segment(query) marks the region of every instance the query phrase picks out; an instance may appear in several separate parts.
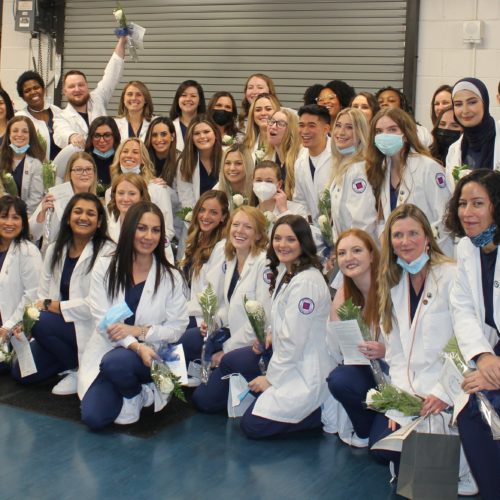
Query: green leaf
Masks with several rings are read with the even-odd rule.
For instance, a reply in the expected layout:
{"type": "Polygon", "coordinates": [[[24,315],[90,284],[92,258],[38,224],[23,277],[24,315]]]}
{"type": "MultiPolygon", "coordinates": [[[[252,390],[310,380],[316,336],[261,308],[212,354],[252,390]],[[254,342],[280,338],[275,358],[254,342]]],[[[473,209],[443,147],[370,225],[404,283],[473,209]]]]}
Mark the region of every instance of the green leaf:
{"type": "Polygon", "coordinates": [[[365,341],[369,341],[372,340],[370,329],[366,324],[362,316],[361,307],[353,304],[352,297],[349,297],[337,310],[337,315],[341,321],[356,320],[360,329],[362,336],[365,341]]]}

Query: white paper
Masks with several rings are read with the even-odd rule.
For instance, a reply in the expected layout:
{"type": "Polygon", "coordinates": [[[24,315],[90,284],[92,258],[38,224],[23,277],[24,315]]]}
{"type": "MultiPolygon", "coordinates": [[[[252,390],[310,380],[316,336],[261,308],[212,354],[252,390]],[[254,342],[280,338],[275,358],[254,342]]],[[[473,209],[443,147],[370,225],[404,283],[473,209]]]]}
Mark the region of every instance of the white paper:
{"type": "Polygon", "coordinates": [[[372,444],[371,450],[386,450],[398,452],[401,452],[402,450],[403,441],[408,437],[411,432],[417,428],[422,421],[427,417],[421,416],[416,419],[407,425],[404,426],[392,433],[388,436],[378,441],[373,445],[372,444]]]}
{"type": "Polygon", "coordinates": [[[356,320],[350,320],[346,321],[337,321],[331,322],[331,331],[337,340],[344,359],[344,365],[370,365],[370,361],[360,352],[358,347],[364,340],[356,320]]]}
{"type": "Polygon", "coordinates": [[[20,370],[21,376],[24,377],[37,373],[37,370],[29,343],[27,339],[24,334],[20,335],[20,340],[13,335],[10,340],[13,348],[16,352],[20,370]]]}
{"type": "Polygon", "coordinates": [[[132,32],[130,36],[129,34],[130,37],[133,41],[136,47],[137,48],[142,50],[143,48],[143,41],[146,30],[146,29],[141,26],[134,23],[130,23],[131,28],[132,26],[132,32]]]}
{"type": "MultiPolygon", "coordinates": [[[[59,202],[55,206],[61,208],[64,212],[64,209],[74,195],[73,186],[72,188],[71,182],[63,182],[65,183],[55,185],[49,189],[49,193],[53,195],[55,199],[59,202]]],[[[57,214],[60,220],[62,218],[63,212],[57,214]]]]}
{"type": "Polygon", "coordinates": [[[165,362],[175,376],[181,377],[179,381],[181,385],[188,385],[188,376],[186,367],[185,358],[184,352],[182,344],[176,344],[172,350],[172,354],[178,356],[178,360],[174,361],[167,361],[165,362]]]}
{"type": "Polygon", "coordinates": [[[462,390],[462,385],[464,378],[452,360],[446,357],[440,377],[441,384],[452,401],[454,406],[452,423],[454,424],[458,415],[468,402],[470,396],[462,390]]]}

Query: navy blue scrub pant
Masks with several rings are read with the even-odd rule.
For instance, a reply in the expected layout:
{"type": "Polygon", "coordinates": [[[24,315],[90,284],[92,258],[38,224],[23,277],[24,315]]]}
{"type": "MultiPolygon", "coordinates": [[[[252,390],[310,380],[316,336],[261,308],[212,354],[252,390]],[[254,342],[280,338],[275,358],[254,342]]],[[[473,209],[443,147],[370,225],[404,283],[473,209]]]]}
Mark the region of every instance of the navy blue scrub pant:
{"type": "MultiPolygon", "coordinates": [[[[472,396],[468,403],[458,416],[458,428],[464,451],[473,475],[478,485],[481,498],[487,500],[500,500],[500,440],[493,440],[490,428],[483,420],[478,409],[476,397],[472,396]]],[[[500,390],[486,392],[487,396],[497,412],[500,416],[500,390]]],[[[495,348],[495,354],[500,356],[500,341],[495,348]]]]}
{"type": "Polygon", "coordinates": [[[28,384],[35,383],[45,380],[63,371],[77,369],[78,367],[78,350],[75,330],[73,322],[65,322],[62,316],[58,314],[46,311],[41,311],[39,320],[35,324],[31,332],[33,339],[30,343],[30,346],[37,369],[37,373],[22,378],[17,359],[12,365],[11,373],[14,379],[19,382],[28,384]]]}
{"type": "Polygon", "coordinates": [[[152,382],[149,368],[145,366],[141,359],[134,351],[121,347],[117,347],[104,355],[100,365],[100,372],[83,397],[81,404],[81,411],[82,421],[92,430],[100,430],[114,422],[120,413],[123,403],[123,398],[132,398],[138,395],[142,389],[142,385],[152,382]]]}

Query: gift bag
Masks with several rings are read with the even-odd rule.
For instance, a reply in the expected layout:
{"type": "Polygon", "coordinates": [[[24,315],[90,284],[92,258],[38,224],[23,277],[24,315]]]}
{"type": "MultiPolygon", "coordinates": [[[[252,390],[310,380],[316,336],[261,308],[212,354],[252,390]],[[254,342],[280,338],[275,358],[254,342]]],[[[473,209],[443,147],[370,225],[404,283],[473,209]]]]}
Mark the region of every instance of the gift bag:
{"type": "Polygon", "coordinates": [[[446,500],[451,499],[456,500],[458,492],[460,441],[459,436],[438,434],[422,433],[414,431],[403,441],[398,480],[397,493],[404,497],[417,500],[446,500]]]}
{"type": "Polygon", "coordinates": [[[234,373],[221,378],[225,379],[229,379],[229,389],[227,405],[228,417],[233,418],[242,417],[248,408],[256,398],[250,393],[246,379],[240,373],[234,373]]]}

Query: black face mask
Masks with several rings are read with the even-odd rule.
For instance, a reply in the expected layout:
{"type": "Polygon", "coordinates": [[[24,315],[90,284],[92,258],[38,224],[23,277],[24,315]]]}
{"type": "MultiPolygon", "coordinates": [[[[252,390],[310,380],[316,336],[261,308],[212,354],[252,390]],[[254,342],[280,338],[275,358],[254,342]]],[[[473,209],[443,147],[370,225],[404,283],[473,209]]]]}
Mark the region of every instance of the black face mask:
{"type": "Polygon", "coordinates": [[[220,109],[215,109],[217,110],[212,110],[212,116],[213,120],[216,124],[220,126],[224,126],[228,124],[232,119],[232,112],[226,110],[220,109]]]}
{"type": "Polygon", "coordinates": [[[450,130],[442,128],[438,128],[435,133],[436,135],[436,140],[438,144],[440,149],[442,148],[446,148],[446,150],[455,142],[459,139],[462,133],[458,130],[450,130]]]}

